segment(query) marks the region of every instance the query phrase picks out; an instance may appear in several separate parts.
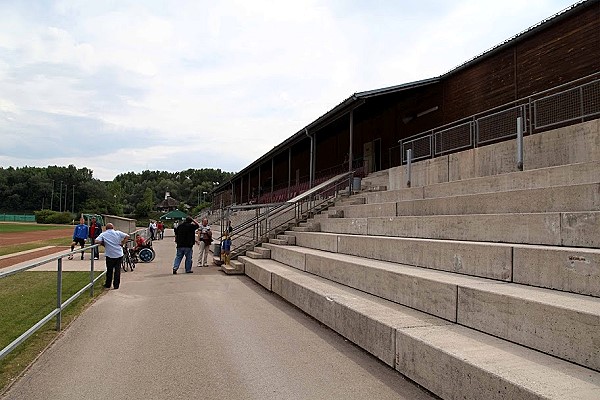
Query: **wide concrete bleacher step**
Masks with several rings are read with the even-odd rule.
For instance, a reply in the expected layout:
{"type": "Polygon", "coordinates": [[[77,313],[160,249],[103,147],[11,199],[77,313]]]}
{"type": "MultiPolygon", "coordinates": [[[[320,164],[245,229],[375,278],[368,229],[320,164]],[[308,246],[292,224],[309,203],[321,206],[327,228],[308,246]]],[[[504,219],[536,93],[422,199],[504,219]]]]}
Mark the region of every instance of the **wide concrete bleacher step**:
{"type": "Polygon", "coordinates": [[[364,258],[299,247],[284,247],[269,244],[272,259],[278,262],[315,275],[445,319],[451,322],[455,322],[585,366],[600,372],[600,347],[596,343],[600,338],[600,333],[596,330],[600,324],[600,298],[585,296],[461,275],[448,272],[437,271],[394,263],[369,260],[364,258]]]}
{"type": "Polygon", "coordinates": [[[342,209],[346,218],[442,215],[489,214],[554,212],[577,212],[600,211],[600,182],[573,185],[545,187],[533,189],[521,189],[461,195],[454,196],[404,200],[396,202],[390,202],[356,205],[336,206],[336,209],[342,209]]]}
{"type": "Polygon", "coordinates": [[[320,232],[347,234],[364,234],[374,236],[385,236],[419,238],[513,243],[600,248],[600,211],[587,212],[518,213],[502,214],[433,215],[423,216],[399,216],[356,218],[344,218],[320,220],[320,232]]]}
{"type": "Polygon", "coordinates": [[[445,182],[416,187],[391,190],[384,192],[362,194],[368,204],[420,199],[447,197],[526,189],[533,189],[556,186],[565,186],[585,184],[598,182],[598,171],[600,171],[600,161],[585,162],[561,165],[508,173],[445,182]]]}
{"type": "Polygon", "coordinates": [[[432,316],[298,270],[273,260],[258,260],[241,257],[245,265],[246,274],[270,291],[275,293],[369,352],[401,373],[442,398],[449,399],[591,399],[600,397],[600,374],[595,371],[441,319],[432,316]]]}
{"type": "MultiPolygon", "coordinates": [[[[296,238],[297,246],[362,257],[372,259],[487,278],[494,279],[575,293],[600,297],[600,249],[580,248],[561,246],[544,246],[517,244],[411,238],[383,237],[317,232],[298,232],[290,231],[296,238]]],[[[367,227],[356,224],[355,231],[359,232],[367,227]]]]}

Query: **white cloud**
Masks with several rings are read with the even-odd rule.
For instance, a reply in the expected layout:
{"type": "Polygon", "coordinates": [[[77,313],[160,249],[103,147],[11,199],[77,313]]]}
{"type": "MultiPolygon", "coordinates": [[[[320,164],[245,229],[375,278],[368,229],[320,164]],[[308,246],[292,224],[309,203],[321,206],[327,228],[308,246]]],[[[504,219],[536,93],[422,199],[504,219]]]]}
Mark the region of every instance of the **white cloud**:
{"type": "Polygon", "coordinates": [[[501,2],[423,0],[418,3],[385,2],[369,4],[368,8],[344,1],[184,1],[176,3],[150,1],[92,2],[77,0],[63,0],[34,3],[0,2],[3,28],[0,32],[0,141],[15,143],[0,150],[2,166],[71,164],[92,169],[99,179],[112,179],[117,173],[147,169],[178,170],[207,167],[238,171],[354,93],[436,76],[571,4],[560,0],[507,1],[501,2]],[[95,154],[73,159],[72,147],[97,149],[95,154]],[[47,145],[37,150],[31,139],[47,145]],[[17,153],[17,148],[28,148],[27,154],[17,153]]]}

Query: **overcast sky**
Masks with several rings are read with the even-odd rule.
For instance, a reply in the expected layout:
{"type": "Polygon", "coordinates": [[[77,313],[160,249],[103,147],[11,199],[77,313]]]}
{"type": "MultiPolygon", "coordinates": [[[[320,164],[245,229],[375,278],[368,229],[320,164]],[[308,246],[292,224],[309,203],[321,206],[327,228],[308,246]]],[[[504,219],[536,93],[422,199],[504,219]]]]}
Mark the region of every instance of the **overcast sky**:
{"type": "Polygon", "coordinates": [[[355,93],[438,76],[576,2],[561,0],[380,0],[365,1],[347,0],[315,1],[306,0],[174,1],[89,0],[85,1],[0,0],[0,167],[70,165],[93,170],[95,179],[111,180],[119,173],[148,170],[178,171],[190,168],[218,168],[235,173],[355,93]]]}

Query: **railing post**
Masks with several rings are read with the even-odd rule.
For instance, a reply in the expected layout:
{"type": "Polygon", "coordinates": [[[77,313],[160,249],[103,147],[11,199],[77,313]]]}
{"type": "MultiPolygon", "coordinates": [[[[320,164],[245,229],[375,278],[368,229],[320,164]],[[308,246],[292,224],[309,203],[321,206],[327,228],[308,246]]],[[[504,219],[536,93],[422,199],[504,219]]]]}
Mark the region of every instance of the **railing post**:
{"type": "Polygon", "coordinates": [[[523,171],[523,136],[522,117],[518,117],[517,120],[517,166],[518,170],[523,171]]]}
{"type": "Polygon", "coordinates": [[[256,208],[256,223],[254,224],[253,235],[253,240],[256,241],[258,236],[259,215],[259,210],[260,209],[256,208]]]}
{"type": "Polygon", "coordinates": [[[58,265],[57,270],[57,305],[58,313],[56,317],[57,318],[56,323],[56,330],[59,331],[61,330],[62,308],[62,257],[57,260],[58,265]]]}
{"type": "Polygon", "coordinates": [[[90,279],[91,285],[90,292],[90,296],[93,297],[94,293],[94,257],[90,257],[90,279]]]}
{"type": "Polygon", "coordinates": [[[406,186],[410,188],[411,186],[412,163],[412,149],[408,149],[406,150],[407,164],[406,185],[406,186]]]}

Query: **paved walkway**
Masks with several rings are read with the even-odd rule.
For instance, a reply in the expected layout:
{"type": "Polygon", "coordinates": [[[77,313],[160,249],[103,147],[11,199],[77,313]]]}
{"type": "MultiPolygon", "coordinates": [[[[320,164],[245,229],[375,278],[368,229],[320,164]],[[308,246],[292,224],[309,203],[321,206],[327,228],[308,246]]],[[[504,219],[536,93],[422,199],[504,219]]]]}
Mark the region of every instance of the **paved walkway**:
{"type": "MultiPolygon", "coordinates": [[[[160,241],[153,242],[158,257],[151,263],[139,264],[134,272],[123,273],[121,289],[108,291],[77,319],[4,396],[2,400],[17,399],[276,399],[426,399],[432,398],[390,368],[276,296],[268,292],[246,276],[226,276],[215,267],[201,268],[194,267],[194,274],[171,273],[175,247],[172,236],[160,241]]],[[[89,256],[87,261],[64,261],[68,265],[89,268],[89,256]]],[[[102,255],[95,268],[105,267],[102,255]]]]}

